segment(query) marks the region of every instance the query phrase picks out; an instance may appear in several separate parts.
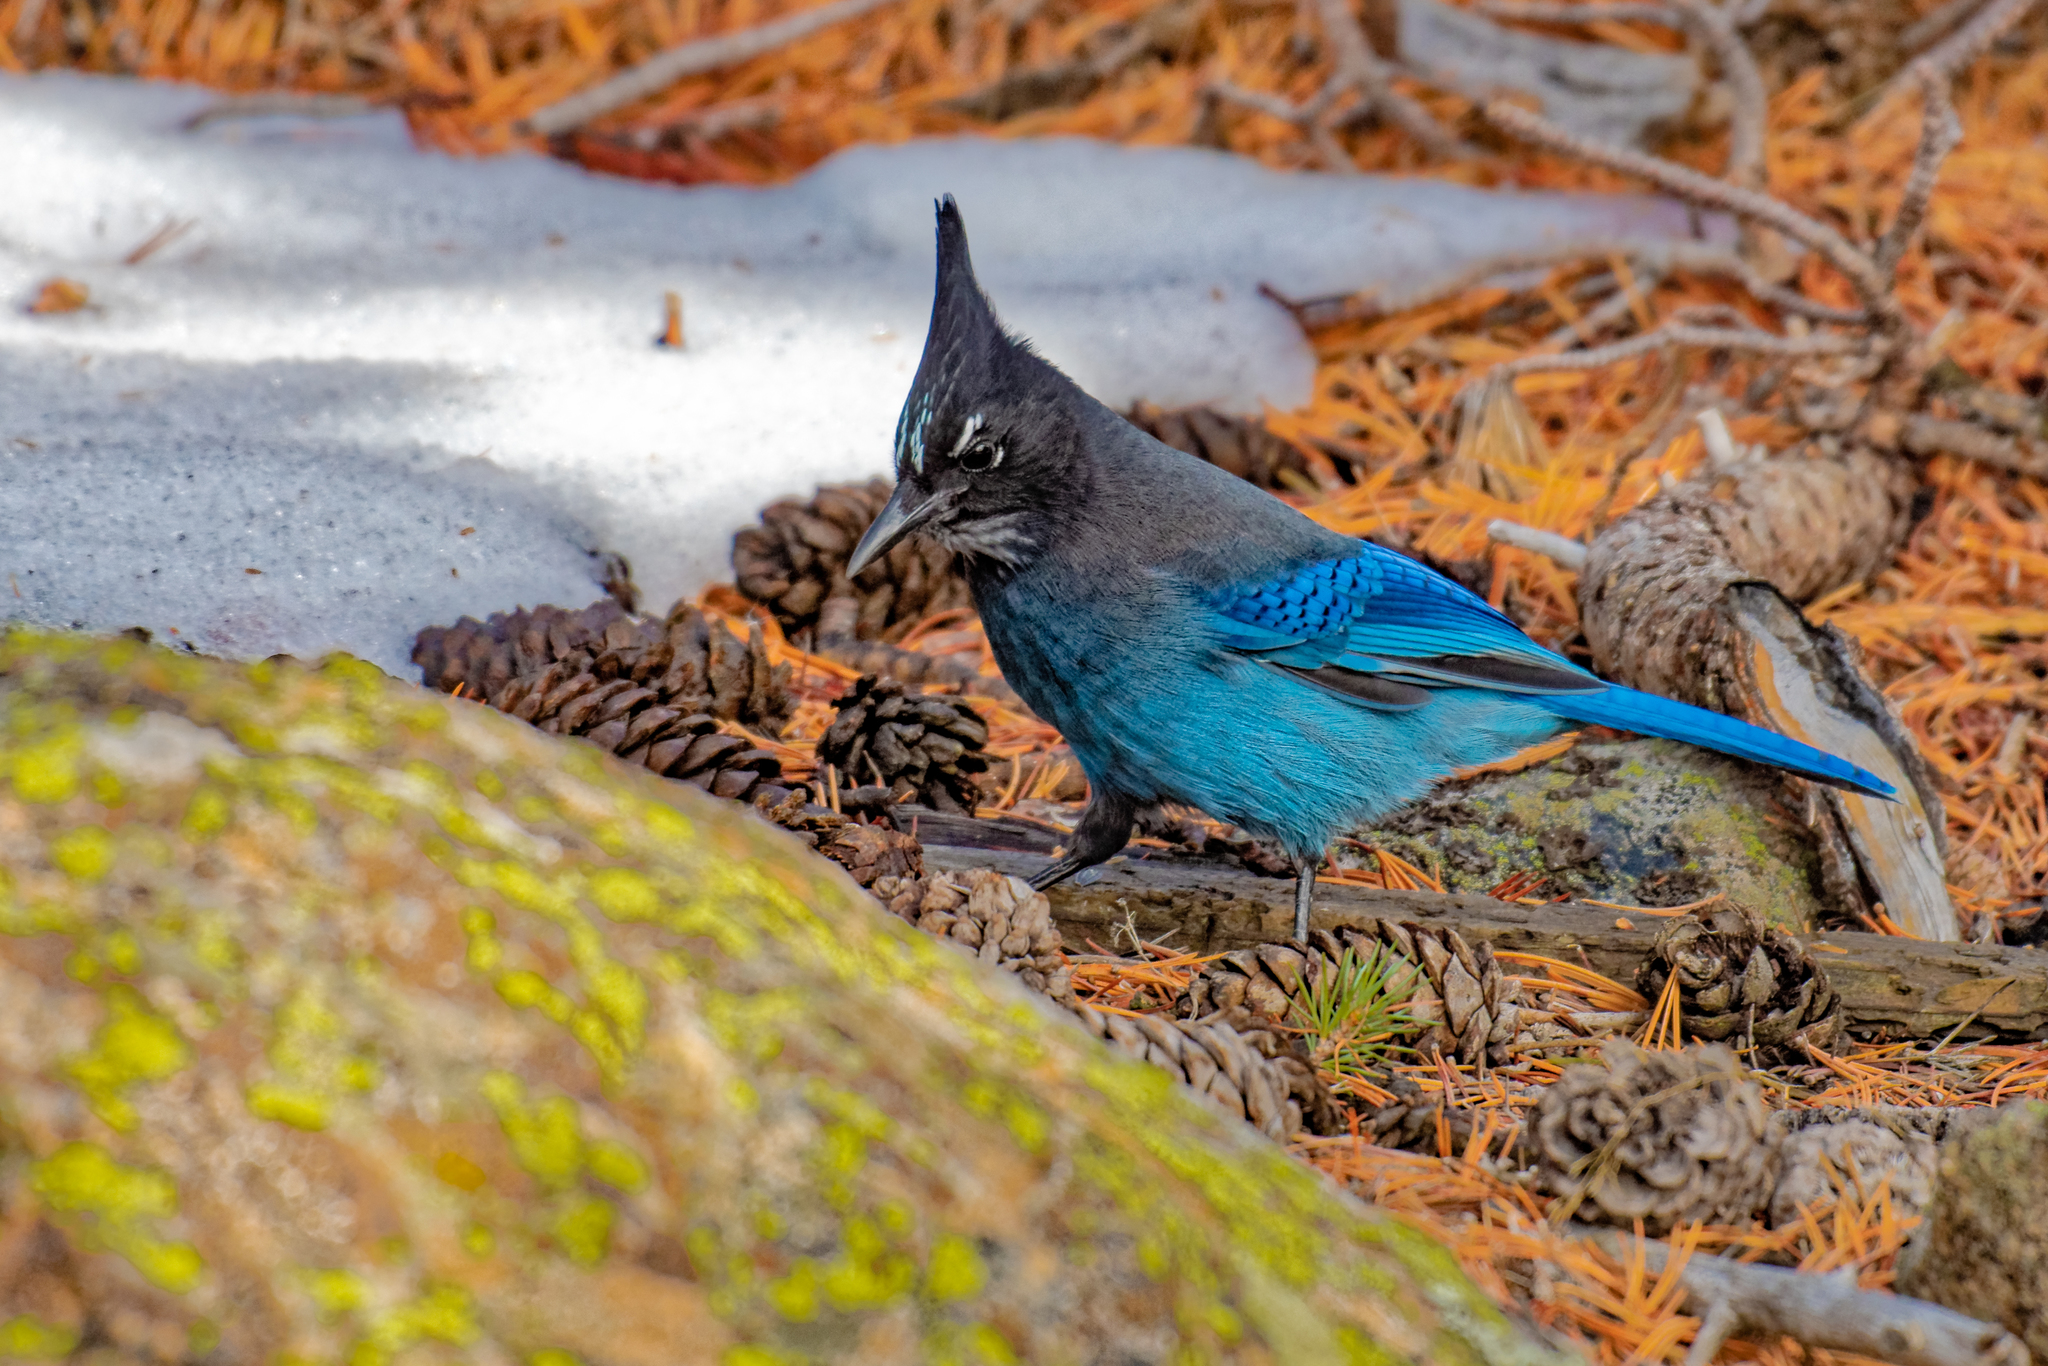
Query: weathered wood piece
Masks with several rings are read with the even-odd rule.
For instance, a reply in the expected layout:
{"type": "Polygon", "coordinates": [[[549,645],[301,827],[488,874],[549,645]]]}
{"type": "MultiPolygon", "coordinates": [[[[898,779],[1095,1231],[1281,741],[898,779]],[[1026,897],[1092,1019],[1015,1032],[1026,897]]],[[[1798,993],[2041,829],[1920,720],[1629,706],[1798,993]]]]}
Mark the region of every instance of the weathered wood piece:
{"type": "MultiPolygon", "coordinates": [[[[2048,954],[2028,948],[1920,941],[1862,933],[1834,932],[1799,936],[1826,969],[1854,1030],[1923,1037],[1965,1026],[1963,1032],[2048,1038],[2048,954]]],[[[1109,949],[1122,930],[1193,952],[1213,953],[1292,937],[1292,884],[1199,859],[1141,862],[1128,857],[1100,868],[1100,878],[1084,886],[1071,881],[1049,890],[1054,916],[1071,950],[1084,950],[1089,940],[1109,949]]],[[[1452,925],[1468,938],[1490,940],[1496,948],[1578,961],[1626,983],[1647,954],[1660,921],[1575,902],[1528,906],[1473,894],[1390,891],[1323,884],[1317,890],[1313,925],[1332,929],[1373,917],[1452,925]]],[[[941,870],[992,867],[1026,878],[1044,866],[1044,853],[926,845],[927,866],[941,870]]],[[[1022,844],[1020,833],[1005,827],[1002,836],[1022,844]]]]}

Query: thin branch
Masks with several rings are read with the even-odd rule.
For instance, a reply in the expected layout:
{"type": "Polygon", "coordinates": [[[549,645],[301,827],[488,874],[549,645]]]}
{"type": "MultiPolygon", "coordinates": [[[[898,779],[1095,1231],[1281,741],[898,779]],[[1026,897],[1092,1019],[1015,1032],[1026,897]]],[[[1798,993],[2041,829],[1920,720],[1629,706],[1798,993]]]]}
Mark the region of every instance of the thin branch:
{"type": "Polygon", "coordinates": [[[1607,326],[1630,316],[1637,298],[1643,297],[1661,281],[1661,274],[1653,269],[1639,273],[1636,290],[1624,289],[1618,285],[1598,304],[1546,337],[1543,343],[1545,349],[1562,347],[1572,342],[1590,346],[1607,326]]]}
{"type": "Polygon", "coordinates": [[[1752,189],[1763,181],[1764,125],[1768,102],[1761,70],[1737,29],[1735,17],[1706,0],[1678,0],[1674,4],[1622,2],[1613,4],[1561,3],[1556,0],[1484,0],[1472,7],[1480,13],[1500,20],[1578,25],[1600,22],[1639,22],[1689,31],[1712,53],[1731,94],[1730,149],[1724,177],[1752,189]]]}
{"type": "Polygon", "coordinates": [[[1712,53],[1731,94],[1730,145],[1723,178],[1744,188],[1761,189],[1765,180],[1765,122],[1769,106],[1764,78],[1752,52],[1737,31],[1734,18],[1709,0],[1677,0],[1691,27],[1712,53]]]}
{"type": "MultiPolygon", "coordinates": [[[[1376,294],[1329,299],[1281,300],[1305,327],[1314,328],[1368,320],[1450,299],[1500,275],[1619,256],[1632,262],[1641,276],[1654,277],[1679,272],[1735,279],[1758,301],[1817,321],[1847,324],[1867,324],[1871,317],[1865,310],[1839,308],[1814,301],[1797,292],[1772,284],[1732,251],[1698,242],[1605,240],[1499,254],[1480,261],[1426,290],[1388,297],[1376,294]]],[[[1259,99],[1271,99],[1256,92],[1243,92],[1259,99]]]]}
{"type": "Polygon", "coordinates": [[[1880,91],[1861,120],[1869,121],[1896,98],[1908,92],[1922,81],[1922,68],[1951,80],[1992,46],[1994,42],[2032,10],[2038,0],[1991,0],[1968,22],[1892,78],[1880,91]]]}
{"type": "Polygon", "coordinates": [[[897,0],[836,0],[829,4],[748,29],[693,41],[660,53],[598,85],[535,112],[519,125],[520,132],[546,137],[571,131],[583,124],[660,91],[686,77],[742,63],[795,42],[821,30],[858,17],[897,0]]]}
{"type": "Polygon", "coordinates": [[[291,92],[262,92],[254,94],[227,97],[209,104],[183,120],[179,126],[184,131],[196,131],[218,122],[268,117],[331,118],[354,117],[373,112],[376,106],[361,96],[291,92]]]}
{"type": "Polygon", "coordinates": [[[1985,0],[1945,0],[1935,10],[1917,20],[1900,32],[1897,42],[1900,52],[1916,54],[1948,34],[1984,5],[1985,0]]]}
{"type": "Polygon", "coordinates": [[[1949,93],[1949,79],[1933,68],[1917,61],[1910,70],[1922,83],[1924,101],[1920,142],[1896,214],[1874,250],[1875,265],[1887,280],[1895,280],[1898,265],[1925,220],[1931,196],[1944,161],[1962,140],[1963,130],[1949,93]]]}
{"type": "Polygon", "coordinates": [[[1408,133],[1433,157],[1445,160],[1472,155],[1474,150],[1441,127],[1418,103],[1392,89],[1392,73],[1372,49],[1347,0],[1303,0],[1306,5],[1312,6],[1331,46],[1335,67],[1333,79],[1357,90],[1384,117],[1408,133]]]}
{"type": "Polygon", "coordinates": [[[1559,153],[1642,179],[1703,207],[1721,209],[1777,230],[1817,252],[1849,280],[1874,321],[1894,324],[1902,318],[1887,281],[1877,270],[1873,261],[1833,228],[1761,192],[1717,180],[1662,158],[1592,142],[1528,111],[1502,100],[1485,105],[1486,118],[1508,132],[1559,153]]]}
{"type": "MultiPolygon", "coordinates": [[[[1696,1254],[1686,1257],[1677,1274],[1687,1294],[1689,1311],[1701,1314],[1722,1335],[1765,1341],[1788,1335],[1806,1346],[1853,1353],[1907,1366],[2026,1366],[2031,1356],[2023,1343],[2004,1328],[1919,1299],[1857,1289],[1853,1275],[1823,1275],[1696,1254]]],[[[1660,1276],[1673,1255],[1668,1244],[1645,1239],[1639,1244],[1649,1273],[1660,1276]]],[[[1592,1238],[1614,1255],[1625,1256],[1619,1239],[1609,1233],[1592,1238]]]]}
{"type": "Polygon", "coordinates": [[[1544,556],[1563,568],[1577,573],[1582,570],[1589,553],[1586,545],[1561,535],[1504,519],[1490,521],[1487,528],[1489,538],[1494,542],[1544,556]]]}
{"type": "Polygon", "coordinates": [[[1971,460],[1989,467],[2048,479],[2048,444],[2024,438],[2005,437],[1967,421],[1916,414],[1905,417],[1896,431],[1896,444],[1912,454],[1926,456],[1945,454],[1971,460]]]}
{"type": "Polygon", "coordinates": [[[1806,357],[1849,354],[1865,350],[1868,344],[1862,339],[1817,333],[1803,337],[1787,337],[1754,329],[1707,327],[1683,324],[1667,324],[1640,335],[1602,347],[1544,355],[1528,355],[1496,365],[1472,383],[1482,382],[1495,376],[1510,377],[1536,373],[1594,369],[1671,347],[1687,347],[1806,357]]]}

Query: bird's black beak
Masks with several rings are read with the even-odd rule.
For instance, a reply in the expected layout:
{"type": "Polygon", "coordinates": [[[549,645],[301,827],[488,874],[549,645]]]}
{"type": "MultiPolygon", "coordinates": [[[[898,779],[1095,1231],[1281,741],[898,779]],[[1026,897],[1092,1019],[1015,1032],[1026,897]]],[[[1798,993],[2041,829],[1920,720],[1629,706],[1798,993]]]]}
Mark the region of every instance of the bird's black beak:
{"type": "Polygon", "coordinates": [[[908,482],[898,482],[890,498],[854,550],[846,571],[849,578],[855,577],[903,538],[924,524],[939,508],[941,496],[937,494],[921,498],[908,482]]]}

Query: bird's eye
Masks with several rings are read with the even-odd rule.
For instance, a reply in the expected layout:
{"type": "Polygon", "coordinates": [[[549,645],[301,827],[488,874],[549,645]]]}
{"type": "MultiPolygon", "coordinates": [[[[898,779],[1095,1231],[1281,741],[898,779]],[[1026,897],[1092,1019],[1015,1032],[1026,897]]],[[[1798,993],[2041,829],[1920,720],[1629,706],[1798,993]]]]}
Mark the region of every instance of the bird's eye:
{"type": "Polygon", "coordinates": [[[968,473],[981,473],[995,468],[1002,461],[1003,451],[1000,446],[989,442],[975,442],[968,445],[958,456],[959,467],[968,473]]]}

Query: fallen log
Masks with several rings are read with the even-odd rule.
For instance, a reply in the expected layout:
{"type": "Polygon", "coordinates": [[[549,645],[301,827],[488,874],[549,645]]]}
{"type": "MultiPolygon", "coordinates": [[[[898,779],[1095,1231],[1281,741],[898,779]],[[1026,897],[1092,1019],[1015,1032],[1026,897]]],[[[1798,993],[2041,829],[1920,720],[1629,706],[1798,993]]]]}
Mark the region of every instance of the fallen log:
{"type": "MultiPolygon", "coordinates": [[[[1924,941],[1864,933],[1826,932],[1798,936],[1825,966],[1854,1032],[1924,1038],[1960,1028],[1963,1035],[2048,1038],[2048,955],[2032,948],[1924,941]]],[[[1083,886],[1073,879],[1049,890],[1054,918],[1071,949],[1137,936],[1197,953],[1213,953],[1292,938],[1292,882],[1257,876],[1215,861],[1189,859],[1145,861],[1126,856],[1101,867],[1099,877],[1083,886]]],[[[1491,941],[1496,948],[1560,958],[1630,982],[1662,921],[1583,903],[1519,904],[1475,894],[1385,890],[1326,884],[1318,886],[1312,926],[1331,929],[1373,918],[1452,926],[1469,939],[1491,941]]],[[[926,844],[926,865],[941,872],[988,866],[1025,878],[1044,867],[1044,848],[1032,853],[1033,830],[1020,822],[1005,822],[989,834],[1011,846],[1002,850],[926,844]]],[[[920,813],[921,839],[965,838],[959,827],[997,824],[937,819],[920,813]]]]}

